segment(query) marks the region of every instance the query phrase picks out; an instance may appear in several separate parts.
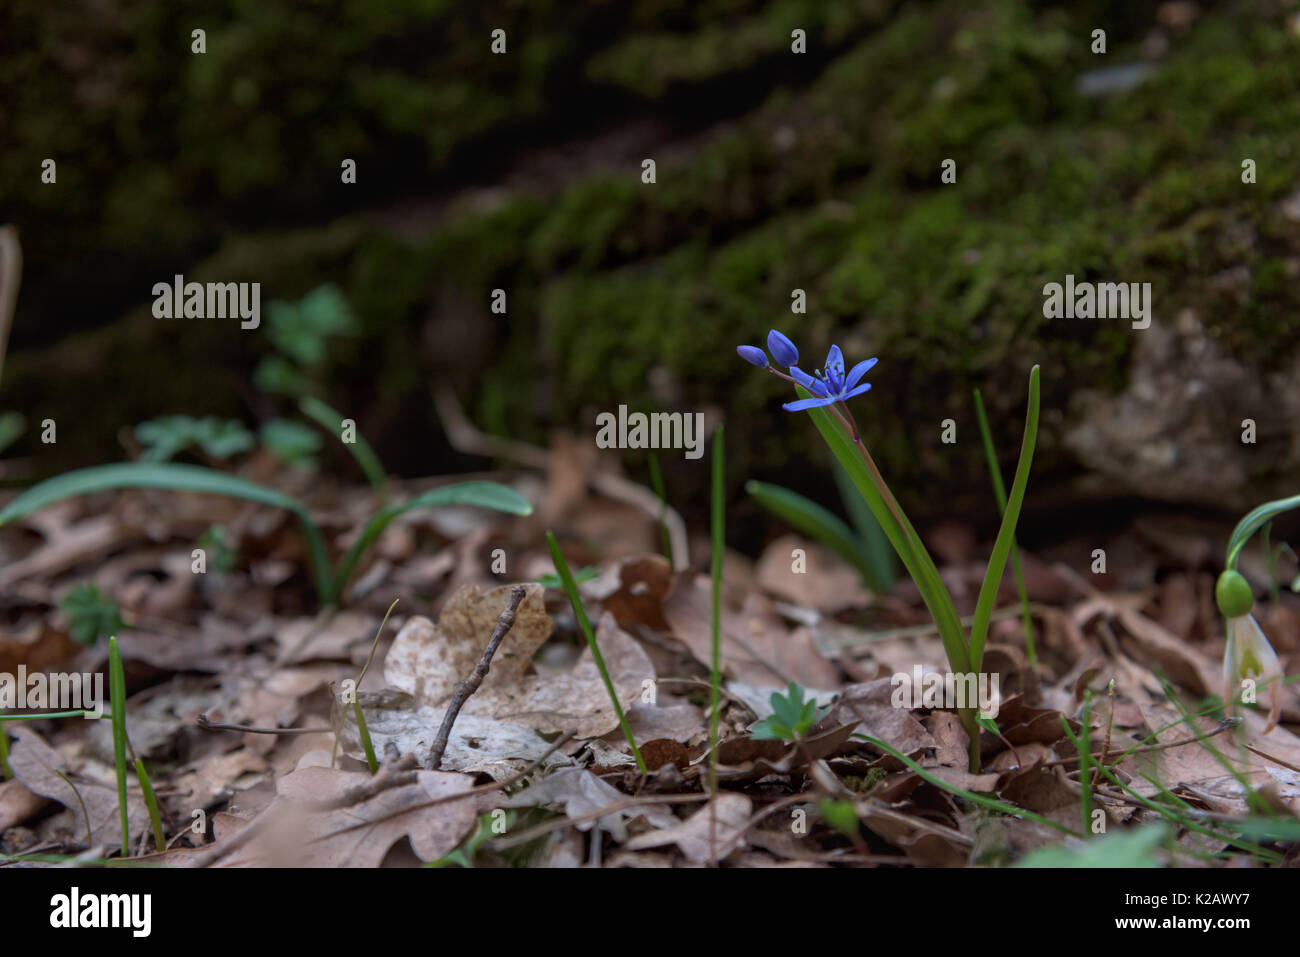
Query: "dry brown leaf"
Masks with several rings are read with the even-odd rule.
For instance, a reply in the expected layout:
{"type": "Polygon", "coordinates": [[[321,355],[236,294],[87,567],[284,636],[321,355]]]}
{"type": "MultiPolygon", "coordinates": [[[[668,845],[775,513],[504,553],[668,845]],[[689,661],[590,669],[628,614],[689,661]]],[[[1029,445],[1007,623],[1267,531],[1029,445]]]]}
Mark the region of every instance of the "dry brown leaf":
{"type": "Polygon", "coordinates": [[[373,615],[352,611],[339,611],[322,620],[314,616],[279,623],[276,629],[276,641],[280,650],[278,664],[299,664],[311,661],[330,660],[350,661],[350,649],[355,645],[372,642],[381,619],[373,615]]]}
{"type": "MultiPolygon", "coordinates": [[[[455,769],[479,768],[497,776],[516,770],[521,756],[536,759],[538,735],[572,731],[581,739],[603,736],[618,727],[617,717],[590,649],[583,650],[572,670],[529,674],[533,655],[550,634],[552,623],[544,608],[541,586],[529,584],[513,628],[502,643],[480,688],[465,702],[451,734],[442,766],[455,769]]],[[[437,625],[422,617],[412,618],[404,625],[390,649],[385,664],[385,678],[390,687],[388,697],[361,699],[377,749],[391,741],[402,752],[425,753],[435,737],[445,708],[455,688],[476,667],[513,586],[503,586],[484,593],[468,585],[448,600],[437,625]]],[[[655,676],[652,664],[639,644],[619,628],[610,614],[603,614],[596,629],[596,639],[623,707],[628,707],[655,676]]]]}
{"type": "Polygon", "coordinates": [[[891,678],[883,678],[863,684],[851,685],[844,688],[828,719],[837,723],[860,722],[857,733],[881,740],[903,753],[912,756],[923,750],[937,748],[937,742],[910,710],[894,707],[891,699],[894,690],[891,678]]]}
{"type": "Polygon", "coordinates": [[[378,867],[397,842],[407,837],[416,856],[424,862],[435,860],[454,850],[469,834],[477,821],[478,803],[473,796],[430,805],[430,801],[469,791],[473,786],[473,776],[442,771],[418,771],[414,783],[389,788],[361,803],[327,810],[312,810],[312,806],[343,796],[371,779],[368,772],[345,771],[315,766],[303,766],[278,781],[276,799],[258,820],[267,824],[260,837],[222,860],[222,866],[278,865],[320,867],[378,867]]]}
{"type": "MultiPolygon", "coordinates": [[[[24,726],[10,732],[16,739],[9,758],[14,777],[34,793],[59,803],[72,812],[76,824],[68,838],[78,842],[85,839],[88,814],[92,846],[116,846],[120,844],[121,836],[118,796],[116,788],[71,772],[67,762],[34,731],[24,726]],[[75,791],[56,771],[60,772],[71,780],[76,787],[75,791]],[[82,801],[85,806],[85,816],[82,812],[82,801]]],[[[137,787],[128,789],[128,824],[132,843],[149,824],[148,814],[137,787]]]]}
{"type": "Polygon", "coordinates": [[[682,823],[631,838],[625,846],[626,851],[634,851],[675,844],[691,863],[703,863],[711,859],[711,829],[718,849],[722,850],[732,838],[737,838],[731,846],[732,852],[745,846],[744,837],[739,837],[751,814],[752,803],[747,796],[723,790],[710,804],[701,808],[682,823]],[[716,825],[710,822],[716,813],[716,825]]]}
{"type": "Polygon", "coordinates": [[[250,775],[259,775],[268,769],[268,763],[254,751],[243,748],[231,752],[211,757],[189,770],[180,769],[175,778],[176,799],[191,808],[206,808],[223,799],[230,797],[233,792],[240,789],[241,782],[247,782],[250,775]]]}
{"type": "Polygon", "coordinates": [[[864,587],[857,571],[827,549],[794,535],[777,538],[765,549],[757,567],[757,575],[760,586],[770,593],[798,605],[831,614],[850,608],[863,607],[870,603],[870,595],[864,587]],[[803,569],[795,572],[794,555],[796,550],[802,551],[803,569]]]}
{"type": "MultiPolygon", "coordinates": [[[[791,633],[776,615],[768,601],[759,594],[749,593],[739,609],[724,601],[721,625],[722,634],[721,649],[723,668],[734,678],[756,685],[786,684],[793,681],[805,687],[821,688],[838,686],[839,678],[836,668],[820,654],[809,627],[800,627],[791,633]]],[[[709,576],[699,575],[693,581],[681,580],[666,605],[664,612],[675,636],[684,643],[698,661],[707,665],[711,660],[711,601],[709,576]]]]}
{"type": "Polygon", "coordinates": [[[632,628],[637,625],[644,625],[659,631],[668,631],[668,626],[663,614],[663,605],[671,592],[674,581],[671,565],[659,554],[628,557],[608,563],[596,578],[579,586],[582,598],[600,601],[604,611],[611,613],[622,628],[632,628]]]}
{"type": "Polygon", "coordinates": [[[0,835],[11,827],[22,824],[48,804],[47,799],[33,792],[19,781],[13,779],[0,782],[0,835]]]}
{"type": "Polygon", "coordinates": [[[500,803],[501,807],[512,808],[541,807],[561,811],[575,821],[577,829],[587,831],[597,825],[621,844],[627,840],[627,823],[641,817],[654,828],[671,828],[678,823],[677,818],[663,805],[649,804],[617,810],[593,820],[579,821],[585,816],[627,801],[627,796],[585,769],[575,768],[561,768],[534,782],[529,787],[500,803]]]}

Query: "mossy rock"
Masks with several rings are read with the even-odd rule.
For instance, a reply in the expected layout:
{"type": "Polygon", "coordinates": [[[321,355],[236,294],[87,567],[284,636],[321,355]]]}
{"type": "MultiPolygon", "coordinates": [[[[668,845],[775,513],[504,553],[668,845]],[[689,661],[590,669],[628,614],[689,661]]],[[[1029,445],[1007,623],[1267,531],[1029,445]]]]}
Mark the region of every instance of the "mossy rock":
{"type": "MultiPolygon", "coordinates": [[[[1007,470],[1018,446],[1029,366],[1043,365],[1043,427],[1034,487],[1070,484],[1085,466],[1089,494],[1135,494],[1237,507],[1276,485],[1298,458],[1289,441],[1300,247],[1300,157],[1290,144],[1300,123],[1300,41],[1276,2],[1207,8],[1189,27],[1162,27],[1127,2],[1032,7],[1010,0],[864,5],[838,20],[828,5],[797,2],[617,5],[618,12],[569,10],[516,46],[525,72],[486,59],[493,5],[459,33],[441,5],[390,5],[457,55],[435,66],[411,67],[408,40],[354,84],[339,79],[391,24],[367,24],[278,64],[261,14],[225,23],[222,59],[178,66],[159,136],[176,137],[183,160],[154,189],[163,198],[210,192],[208,204],[165,225],[199,274],[262,279],[266,297],[291,298],[328,279],[342,284],[366,332],[333,359],[332,404],[350,409],[393,466],[416,471],[446,464],[427,392],[430,376],[451,381],[483,426],[540,443],[556,424],[594,434],[594,413],[618,407],[716,410],[728,419],[732,487],[753,476],[825,493],[824,458],[809,423],[780,411],[780,384],[740,362],[733,348],[781,327],[815,361],[836,341],[850,358],[879,355],[872,393],[855,401],[864,434],[907,505],[937,513],[988,493],[969,392],[982,387],[1007,470]],[[485,145],[545,143],[538,130],[574,103],[531,95],[524,81],[553,68],[609,114],[675,108],[701,90],[752,102],[723,82],[738,71],[767,87],[766,101],[722,125],[663,144],[654,185],[642,184],[640,162],[557,175],[548,187],[475,188],[416,231],[387,229],[385,215],[339,207],[336,156],[361,144],[385,144],[395,158],[380,167],[468,182],[458,159],[485,145]],[[1088,281],[1151,282],[1156,333],[1113,320],[1045,320],[1042,288],[1069,275],[1088,281]],[[279,217],[299,215],[311,195],[322,195],[333,225],[270,231],[246,210],[264,201],[279,217]],[[809,82],[788,81],[789,30],[803,23],[828,64],[809,82]],[[1149,69],[1139,83],[1106,96],[1085,96],[1078,81],[1087,72],[1137,62],[1149,69]],[[1215,363],[1195,397],[1141,391],[1171,388],[1168,372],[1197,383],[1197,355],[1215,363]],[[246,104],[225,84],[235,49],[259,94],[246,104]],[[253,121],[238,158],[217,143],[253,121]],[[1256,417],[1262,440],[1243,447],[1239,421],[1256,417]],[[489,312],[491,289],[508,291],[507,316],[489,312]],[[1090,52],[1095,26],[1108,28],[1108,54],[1090,52]],[[199,101],[217,114],[203,125],[183,111],[199,101]],[[939,442],[944,418],[958,422],[956,446],[939,442]],[[1109,413],[1134,425],[1130,435],[1098,423],[1109,413]],[[807,292],[807,314],[790,313],[793,289],[807,292]],[[1212,462],[1239,481],[1221,482],[1195,462],[1212,462]],[[957,183],[939,181],[944,159],[957,162],[957,183]],[[1255,160],[1257,182],[1241,182],[1245,158],[1255,160]],[[276,121],[271,91],[289,112],[276,121]],[[429,129],[428,117],[460,118],[429,129]]],[[[219,356],[237,379],[255,363],[259,340],[225,331],[155,332],[139,314],[88,339],[120,369],[81,365],[89,391],[111,387],[151,349],[174,369],[177,355],[219,356]]],[[[230,411],[236,390],[161,380],[115,408],[140,419],[170,411],[230,411]]],[[[22,394],[57,401],[40,383],[42,357],[12,355],[0,401],[22,394]]],[[[674,492],[693,501],[704,486],[705,465],[665,459],[674,492]]],[[[151,167],[143,161],[102,173],[114,190],[137,190],[151,167]]],[[[103,213],[97,232],[107,244],[143,234],[103,213]]],[[[87,209],[37,209],[53,218],[56,244],[87,209]]],[[[172,14],[153,14],[154,45],[184,25],[172,14]]],[[[306,44],[316,25],[302,15],[289,32],[306,44]]]]}

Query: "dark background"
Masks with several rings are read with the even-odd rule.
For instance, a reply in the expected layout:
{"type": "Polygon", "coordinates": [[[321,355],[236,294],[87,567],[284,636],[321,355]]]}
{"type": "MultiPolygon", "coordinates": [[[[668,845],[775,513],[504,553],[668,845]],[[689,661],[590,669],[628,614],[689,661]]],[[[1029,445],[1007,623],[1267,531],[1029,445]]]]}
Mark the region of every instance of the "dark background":
{"type": "MultiPolygon", "coordinates": [[[[982,387],[1006,470],[1015,462],[1029,365],[1043,364],[1043,429],[1027,516],[1054,514],[1065,528],[1078,502],[1169,504],[1209,511],[1252,506],[1294,474],[1300,207],[1300,23],[1292,3],[732,0],[509,2],[228,0],[224,2],[6,0],[0,17],[0,220],[19,227],[27,265],[0,391],[0,407],[26,414],[29,432],[6,454],[31,459],[34,476],[122,458],[121,429],[166,413],[216,414],[254,425],[270,413],[251,376],[266,351],[266,306],[335,282],[360,321],[360,334],[332,345],[321,374],[325,398],[357,422],[391,471],[416,476],[484,466],[449,450],[430,399],[430,383],[448,382],[482,429],[543,444],[554,427],[594,436],[595,413],[618,408],[702,411],[728,422],[731,488],[750,475],[833,496],[812,428],[780,411],[781,388],[737,359],[733,347],[782,327],[814,358],[837,340],[850,360],[877,354],[874,391],[854,406],[878,460],[910,510],[992,515],[969,390],[982,387]],[[1042,319],[1042,285],[1069,274],[1095,281],[1152,282],[1157,322],[1143,333],[1122,322],[1042,319]],[[189,280],[261,282],[263,329],[245,332],[233,321],[155,320],[150,287],[180,271],[189,280]],[[58,446],[40,446],[36,422],[58,420],[58,446]],[[1259,444],[1240,443],[1240,419],[1258,419],[1259,444]],[[508,291],[508,316],[488,311],[493,287],[508,291]],[[958,445],[939,443],[941,419],[958,421],[958,445]],[[807,290],[808,315],[790,315],[790,291],[807,290]],[[58,160],[58,184],[40,184],[43,158],[58,160]],[[1144,73],[1135,86],[1109,71],[1136,63],[1144,73]],[[940,184],[940,163],[957,159],[958,184],[940,184]],[[793,28],[807,31],[807,55],[790,53],[793,28]],[[340,183],[342,159],[357,161],[357,184],[340,183]],[[206,29],[207,53],[190,53],[192,29],[206,29]],[[507,31],[507,55],[489,52],[495,28],[507,31]],[[657,184],[640,183],[645,157],[657,160],[657,184]],[[1257,161],[1257,184],[1240,182],[1244,157],[1257,161]],[[1092,30],[1106,30],[1107,54],[1091,53],[1092,30]]],[[[703,502],[708,463],[663,455],[671,497],[690,514],[703,502]]],[[[327,449],[325,467],[359,479],[348,456],[327,449]]],[[[645,457],[628,454],[628,472],[644,481],[645,457]]]]}

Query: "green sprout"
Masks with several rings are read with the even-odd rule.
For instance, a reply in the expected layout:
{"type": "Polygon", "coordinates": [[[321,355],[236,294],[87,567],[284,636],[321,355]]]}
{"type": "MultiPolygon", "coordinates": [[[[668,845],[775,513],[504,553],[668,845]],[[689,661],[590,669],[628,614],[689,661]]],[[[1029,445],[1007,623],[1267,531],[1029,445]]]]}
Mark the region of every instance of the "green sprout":
{"type": "Polygon", "coordinates": [[[210,556],[210,564],[214,572],[219,575],[227,574],[234,569],[238,559],[238,552],[230,543],[227,529],[220,525],[213,525],[202,533],[197,542],[197,546],[210,556]]]}
{"type": "MultiPolygon", "coordinates": [[[[1007,507],[1007,495],[1001,470],[998,461],[980,390],[976,388],[973,393],[977,420],[999,511],[999,518],[1004,517],[1007,507]]],[[[1031,669],[1036,663],[1035,635],[1025,579],[1018,545],[1013,535],[1011,542],[1010,555],[1022,611],[1022,619],[1026,637],[1026,656],[1031,669]]]]}
{"type": "Polygon", "coordinates": [[[0,414],[0,454],[4,451],[21,437],[26,427],[25,417],[21,413],[14,411],[7,411],[0,414]]]}
{"type": "Polygon", "coordinates": [[[580,630],[584,636],[594,659],[624,734],[641,773],[648,774],[648,770],[634,737],[618,696],[571,572],[564,558],[553,532],[548,530],[546,536],[548,545],[555,567],[571,605],[580,630]]]}
{"type": "MultiPolygon", "coordinates": [[[[557,573],[545,573],[532,580],[546,588],[559,590],[563,588],[563,581],[557,573]]],[[[599,570],[591,566],[585,566],[573,574],[573,580],[575,584],[581,584],[594,579],[599,576],[599,570]]]]}
{"type": "Polygon", "coordinates": [[[1020,868],[1154,868],[1163,866],[1154,853],[1169,837],[1169,828],[1164,822],[1156,822],[1139,829],[1114,833],[1102,839],[1090,842],[1078,849],[1059,845],[1037,849],[1014,865],[1020,868]]]}
{"type": "Polygon", "coordinates": [[[322,448],[323,440],[317,431],[297,422],[279,418],[269,420],[262,424],[259,430],[259,439],[265,448],[286,464],[307,469],[314,469],[316,465],[315,454],[322,448]]]}
{"type": "Polygon", "coordinates": [[[168,415],[141,423],[134,428],[135,437],[144,447],[139,459],[150,462],[166,462],[196,446],[209,458],[223,460],[251,450],[256,443],[253,435],[238,420],[224,420],[211,416],[200,419],[185,415],[168,415]]]}
{"type": "Polygon", "coordinates": [[[82,645],[93,646],[101,638],[111,635],[125,625],[117,602],[102,592],[92,584],[83,584],[75,587],[66,594],[58,605],[70,618],[69,634],[82,645]]]}
{"type": "Polygon", "coordinates": [[[305,536],[317,597],[323,606],[337,605],[358,561],[396,517],[411,509],[436,506],[471,505],[520,516],[531,514],[532,506],[511,487],[487,481],[467,481],[427,491],[404,502],[383,507],[367,520],[358,538],[332,567],[323,534],[303,502],[276,490],[218,470],[182,464],[131,462],[81,469],[50,478],[24,491],[0,510],[0,526],[22,518],[39,509],[66,498],[123,488],[145,488],[218,494],[284,509],[296,517],[305,536]]]}
{"type": "Polygon", "coordinates": [[[804,700],[804,688],[791,681],[786,695],[774,691],[769,698],[774,713],[756,724],[751,731],[751,738],[758,740],[778,740],[792,742],[803,739],[811,728],[829,713],[830,708],[819,708],[814,699],[804,700]]]}

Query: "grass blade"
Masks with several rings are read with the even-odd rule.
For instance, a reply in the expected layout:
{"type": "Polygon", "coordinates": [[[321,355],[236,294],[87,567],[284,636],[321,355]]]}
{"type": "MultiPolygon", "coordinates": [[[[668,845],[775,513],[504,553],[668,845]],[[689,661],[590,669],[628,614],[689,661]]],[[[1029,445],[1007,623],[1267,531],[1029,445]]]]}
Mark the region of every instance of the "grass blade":
{"type": "Polygon", "coordinates": [[[98,492],[129,488],[145,488],[224,495],[290,511],[298,519],[307,540],[317,593],[323,602],[329,603],[326,597],[330,592],[330,576],[327,552],[320,531],[312,521],[307,507],[300,501],[275,490],[217,470],[186,464],[135,462],[99,466],[72,471],[46,480],[26,490],[0,511],[0,525],[22,518],[43,507],[67,498],[98,492]]]}
{"type": "Polygon", "coordinates": [[[564,590],[569,599],[580,629],[592,654],[626,738],[642,774],[649,774],[616,692],[574,580],[553,533],[547,530],[547,542],[552,558],[564,590]]]}
{"type": "Polygon", "coordinates": [[[372,775],[378,772],[379,765],[360,702],[358,698],[353,698],[353,705],[354,715],[358,728],[358,732],[363,748],[369,769],[372,775]]]}
{"type": "Polygon", "coordinates": [[[710,749],[709,782],[710,794],[717,799],[717,754],[720,713],[721,595],[725,538],[724,491],[724,457],[723,428],[719,425],[715,430],[713,440],[711,506],[711,608],[710,631],[711,636],[709,745],[710,749]]]}
{"type": "MultiPolygon", "coordinates": [[[[834,455],[871,510],[917,587],[938,628],[950,667],[956,673],[971,673],[970,656],[965,633],[950,596],[929,553],[874,465],[867,466],[865,447],[857,446],[824,408],[811,408],[808,413],[834,455]]],[[[968,707],[958,709],[958,716],[968,737],[969,762],[972,773],[978,771],[980,760],[980,731],[975,710],[968,707]]],[[[808,397],[806,390],[795,388],[800,397],[808,397]]]]}
{"type": "MultiPolygon", "coordinates": [[[[970,672],[965,634],[956,611],[932,561],[910,525],[903,526],[883,497],[889,491],[876,488],[875,480],[859,455],[852,441],[823,408],[812,408],[808,413],[834,455],[875,516],[886,536],[916,584],[938,628],[950,664],[956,672],[970,672]]],[[[801,389],[796,389],[802,398],[810,395],[801,389]]],[[[907,522],[900,509],[898,514],[907,522]]]]}
{"type": "Polygon", "coordinates": [[[1020,456],[1007,505],[979,595],[970,637],[969,655],[972,668],[977,673],[981,665],[984,646],[997,593],[1013,540],[1026,489],[1036,441],[1039,417],[1040,393],[1040,367],[1034,364],[1030,373],[1028,408],[1020,456]]]}
{"type": "Polygon", "coordinates": [[[1023,818],[1035,821],[1060,832],[1073,836],[1080,836],[1067,827],[1031,811],[1001,802],[961,788],[929,773],[913,760],[884,742],[861,734],[854,734],[853,737],[867,742],[870,746],[899,760],[925,781],[943,790],[972,802],[1015,818],[1023,818]]]}
{"type": "Polygon", "coordinates": [[[166,846],[159,808],[155,792],[145,766],[143,759],[138,757],[135,761],[135,768],[149,815],[157,852],[162,853],[166,850],[166,846]]]}
{"type": "Polygon", "coordinates": [[[833,471],[840,496],[857,535],[857,540],[881,592],[888,592],[897,581],[897,572],[890,543],[879,523],[860,495],[856,491],[851,480],[838,460],[833,460],[833,471]]]}
{"type": "Polygon", "coordinates": [[[125,685],[122,661],[116,638],[109,637],[110,694],[112,713],[113,744],[118,792],[121,831],[121,853],[123,857],[129,856],[129,829],[127,795],[125,708],[125,685]]]}
{"type": "Polygon", "coordinates": [[[52,769],[64,782],[72,791],[80,807],[86,829],[86,834],[87,840],[86,845],[88,849],[94,847],[93,835],[86,806],[83,798],[79,790],[68,776],[68,775],[57,769],[52,769]]]}
{"type": "Polygon", "coordinates": [[[386,495],[387,483],[387,474],[372,447],[358,431],[353,442],[342,442],[342,425],[344,418],[341,414],[322,401],[312,396],[305,396],[300,400],[299,407],[303,414],[318,424],[325,431],[340,441],[355,460],[373,489],[381,498],[386,495]]]}
{"type": "Polygon", "coordinates": [[[521,516],[531,514],[532,506],[514,489],[498,483],[483,481],[471,481],[446,486],[428,491],[402,503],[386,506],[367,522],[358,538],[342,558],[332,578],[331,605],[339,599],[360,557],[396,517],[412,509],[434,506],[469,505],[521,516]]]}
{"type": "MultiPolygon", "coordinates": [[[[1007,496],[980,390],[976,388],[973,393],[978,424],[998,507],[1000,520],[1006,514],[1007,496]]],[[[1022,611],[1022,620],[1026,635],[1026,651],[1028,663],[1032,668],[1036,663],[1035,635],[1018,544],[1013,535],[1010,554],[1022,611]]]]}
{"type": "Polygon", "coordinates": [[[666,519],[667,506],[666,491],[659,463],[657,456],[652,453],[649,457],[649,468],[652,487],[660,503],[660,513],[659,518],[662,541],[662,550],[671,567],[673,563],[673,555],[671,538],[666,519]]]}

